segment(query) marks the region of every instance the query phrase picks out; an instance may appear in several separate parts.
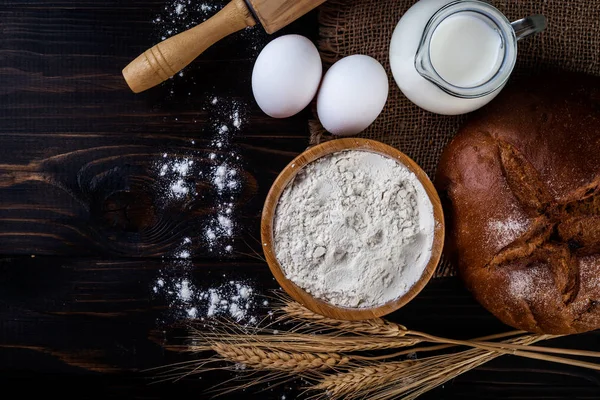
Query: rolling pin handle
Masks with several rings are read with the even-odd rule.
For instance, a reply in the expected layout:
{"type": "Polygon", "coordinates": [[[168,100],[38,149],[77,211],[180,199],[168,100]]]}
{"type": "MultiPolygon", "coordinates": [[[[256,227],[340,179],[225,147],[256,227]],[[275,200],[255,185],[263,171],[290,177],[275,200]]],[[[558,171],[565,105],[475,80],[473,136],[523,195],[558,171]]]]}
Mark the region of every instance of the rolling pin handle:
{"type": "Polygon", "coordinates": [[[175,75],[211,46],[225,37],[247,27],[256,25],[256,21],[244,0],[233,0],[207,21],[191,29],[176,35],[156,45],[139,56],[123,69],[122,73],[128,85],[134,93],[139,93],[155,86],[175,75]]]}

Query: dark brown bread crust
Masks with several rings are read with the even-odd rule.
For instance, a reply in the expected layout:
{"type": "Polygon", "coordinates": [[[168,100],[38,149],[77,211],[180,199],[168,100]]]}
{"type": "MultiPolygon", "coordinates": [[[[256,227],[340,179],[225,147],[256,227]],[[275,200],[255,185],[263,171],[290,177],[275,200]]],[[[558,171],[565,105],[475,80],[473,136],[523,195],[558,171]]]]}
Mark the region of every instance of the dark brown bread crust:
{"type": "Polygon", "coordinates": [[[464,126],[444,152],[438,172],[437,185],[447,202],[446,211],[450,225],[449,248],[456,256],[462,277],[479,302],[504,322],[519,329],[554,334],[578,333],[600,328],[600,79],[569,74],[558,76],[544,76],[517,87],[506,89],[496,100],[464,126]]]}

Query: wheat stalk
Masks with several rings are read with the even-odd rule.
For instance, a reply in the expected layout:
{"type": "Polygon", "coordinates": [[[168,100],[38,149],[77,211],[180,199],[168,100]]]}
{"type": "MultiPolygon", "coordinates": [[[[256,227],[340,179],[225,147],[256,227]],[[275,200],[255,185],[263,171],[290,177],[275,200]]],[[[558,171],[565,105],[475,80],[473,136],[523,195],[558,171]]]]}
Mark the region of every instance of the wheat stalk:
{"type": "MultiPolygon", "coordinates": [[[[494,350],[500,353],[516,355],[522,357],[542,360],[600,370],[598,366],[594,364],[540,354],[532,352],[523,345],[511,345],[503,346],[493,342],[467,341],[455,340],[442,338],[420,332],[409,330],[405,327],[379,318],[365,321],[342,321],[329,318],[313,312],[296,302],[284,299],[284,304],[281,310],[284,314],[279,321],[288,319],[304,321],[296,329],[302,331],[312,329],[307,322],[317,324],[327,329],[336,329],[345,333],[351,333],[359,335],[376,335],[386,337],[407,337],[416,344],[422,342],[428,342],[452,345],[475,347],[484,350],[494,350]]],[[[600,353],[596,352],[561,349],[551,349],[536,347],[536,351],[542,353],[551,353],[575,356],[600,357],[600,353]]]]}
{"type": "Polygon", "coordinates": [[[241,364],[252,370],[265,371],[264,378],[259,378],[236,388],[244,388],[262,382],[301,375],[310,379],[314,384],[310,389],[323,391],[333,399],[353,399],[388,400],[394,398],[413,400],[422,394],[468,371],[505,354],[571,365],[600,371],[600,365],[592,363],[549,355],[554,354],[600,358],[600,352],[529,346],[536,342],[556,338],[549,335],[526,335],[521,330],[474,339],[469,341],[448,339],[410,330],[403,326],[381,319],[365,321],[340,321],[319,315],[284,297],[280,310],[281,315],[275,322],[291,324],[288,329],[277,332],[272,329],[272,325],[249,332],[244,330],[231,321],[219,321],[214,331],[208,332],[192,329],[188,351],[194,352],[213,351],[218,355],[172,366],[171,371],[163,375],[163,379],[178,378],[218,368],[218,363],[224,361],[241,364]],[[412,352],[442,351],[454,346],[473,347],[465,351],[437,355],[416,360],[398,361],[398,358],[412,352]],[[364,354],[368,351],[402,349],[392,354],[388,351],[380,355],[364,354]],[[434,345],[415,347],[419,343],[429,343],[434,345]]]}
{"type": "MultiPolygon", "coordinates": [[[[419,360],[412,360],[383,363],[373,366],[355,368],[347,372],[327,376],[312,389],[326,391],[329,397],[336,399],[347,398],[361,398],[375,390],[381,390],[392,384],[393,396],[383,398],[391,398],[409,391],[429,390],[503,354],[477,349],[472,349],[463,352],[426,358],[419,360]]],[[[502,342],[527,345],[551,337],[542,335],[530,335],[502,342]]]]}
{"type": "Polygon", "coordinates": [[[374,335],[386,337],[404,337],[408,331],[406,327],[379,318],[365,321],[344,321],[332,319],[313,312],[298,303],[291,301],[285,301],[284,305],[280,308],[283,314],[279,321],[290,320],[300,320],[302,324],[296,327],[300,330],[309,330],[312,328],[307,323],[316,324],[327,329],[336,329],[341,332],[362,335],[374,335]]]}
{"type": "MultiPolygon", "coordinates": [[[[434,379],[429,380],[402,397],[402,400],[413,400],[425,393],[459,376],[464,373],[472,370],[501,356],[501,354],[477,349],[472,349],[463,352],[462,358],[468,362],[460,363],[460,367],[453,368],[449,368],[445,373],[438,376],[434,379]]],[[[531,336],[525,336],[520,339],[525,346],[528,343],[533,343],[546,339],[542,337],[533,335],[531,336]]],[[[393,389],[381,392],[378,400],[390,399],[396,397],[393,389]]],[[[451,363],[455,363],[457,359],[451,358],[447,361],[451,363]]]]}
{"type": "MultiPolygon", "coordinates": [[[[440,356],[442,368],[438,371],[431,371],[432,368],[426,368],[421,371],[410,371],[405,374],[400,374],[394,378],[409,384],[397,385],[388,385],[384,388],[379,388],[378,393],[371,397],[372,400],[385,400],[394,399],[399,397],[403,400],[412,400],[440,385],[460,375],[486,363],[502,355],[495,352],[478,349],[471,349],[458,353],[440,356]]],[[[527,345],[552,338],[551,336],[545,335],[526,335],[521,337],[505,341],[508,343],[514,343],[527,346],[527,345]]],[[[428,359],[421,359],[421,362],[428,363],[428,359]]],[[[348,398],[356,398],[354,395],[348,398]]]]}
{"type": "Polygon", "coordinates": [[[276,335],[270,334],[238,334],[232,337],[226,334],[212,333],[196,333],[192,344],[187,347],[187,351],[198,353],[212,349],[212,344],[228,342],[228,338],[232,338],[231,342],[240,347],[254,347],[290,351],[329,352],[345,353],[396,349],[406,347],[411,347],[422,342],[423,340],[403,337],[397,338],[365,337],[347,337],[331,335],[310,335],[284,332],[276,335]]]}
{"type": "Polygon", "coordinates": [[[241,347],[234,345],[219,343],[213,344],[213,350],[222,357],[230,361],[260,370],[271,370],[284,371],[292,373],[300,373],[310,371],[318,371],[328,369],[332,369],[339,366],[349,364],[351,358],[335,353],[318,353],[298,352],[276,351],[267,351],[254,347],[241,347]]]}

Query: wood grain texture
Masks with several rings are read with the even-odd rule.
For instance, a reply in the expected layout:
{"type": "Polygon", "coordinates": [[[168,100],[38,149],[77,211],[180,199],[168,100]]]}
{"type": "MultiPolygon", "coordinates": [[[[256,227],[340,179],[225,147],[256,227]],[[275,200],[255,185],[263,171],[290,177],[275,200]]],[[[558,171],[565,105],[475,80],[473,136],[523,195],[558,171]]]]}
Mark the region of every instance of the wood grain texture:
{"type": "MultiPolygon", "coordinates": [[[[98,3],[65,2],[61,3],[25,1],[0,7],[0,106],[0,254],[21,254],[87,256],[161,257],[170,253],[185,235],[198,237],[205,220],[215,214],[214,201],[216,193],[207,180],[195,176],[193,184],[204,195],[164,207],[155,165],[164,152],[176,157],[189,157],[205,169],[215,165],[209,158],[217,122],[207,109],[213,96],[246,105],[247,119],[242,131],[232,140],[232,149],[238,152],[242,161],[243,190],[236,199],[241,222],[236,241],[256,243],[251,237],[259,234],[258,223],[263,200],[273,179],[290,160],[307,146],[306,114],[284,121],[273,120],[263,115],[252,100],[250,77],[253,61],[247,48],[249,43],[258,46],[267,42],[265,32],[254,41],[241,36],[232,36],[209,51],[179,76],[150,92],[138,96],[129,92],[119,70],[130,54],[151,44],[159,34],[151,22],[164,6],[165,2],[153,1],[141,4],[117,1],[98,3]]],[[[193,252],[201,256],[212,257],[199,239],[193,252]]],[[[296,31],[306,32],[302,25],[296,31]]]]}
{"type": "Polygon", "coordinates": [[[406,305],[425,287],[433,275],[440,260],[444,244],[445,234],[444,217],[440,199],[431,181],[420,167],[407,156],[395,148],[373,140],[353,138],[333,140],[313,147],[307,150],[294,159],[281,173],[275,181],[267,196],[263,210],[261,224],[261,235],[264,253],[268,264],[275,277],[284,290],[294,299],[313,311],[332,318],[344,320],[360,320],[377,318],[391,313],[406,305]],[[435,226],[433,242],[430,260],[426,266],[422,275],[406,294],[379,307],[354,309],[336,306],[316,298],[286,277],[275,255],[273,233],[276,209],[283,192],[305,166],[323,157],[345,150],[358,150],[376,153],[395,160],[408,168],[416,176],[428,195],[433,207],[435,226]]]}
{"type": "Polygon", "coordinates": [[[264,29],[270,34],[275,33],[300,17],[304,15],[326,1],[327,0],[248,0],[252,6],[255,13],[258,17],[264,29]]]}

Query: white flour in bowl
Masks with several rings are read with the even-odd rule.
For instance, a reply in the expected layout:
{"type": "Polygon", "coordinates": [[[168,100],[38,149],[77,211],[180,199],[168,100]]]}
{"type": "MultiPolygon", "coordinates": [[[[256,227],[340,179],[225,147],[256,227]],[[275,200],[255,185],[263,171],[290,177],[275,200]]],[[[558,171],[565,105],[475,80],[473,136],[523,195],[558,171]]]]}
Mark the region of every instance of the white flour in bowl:
{"type": "Polygon", "coordinates": [[[306,166],[282,194],[276,212],[274,224],[274,245],[277,259],[288,278],[314,296],[337,306],[355,308],[369,308],[379,306],[401,297],[419,280],[431,256],[435,225],[432,204],[417,177],[405,166],[388,157],[365,151],[343,151],[322,158],[306,166]]]}

